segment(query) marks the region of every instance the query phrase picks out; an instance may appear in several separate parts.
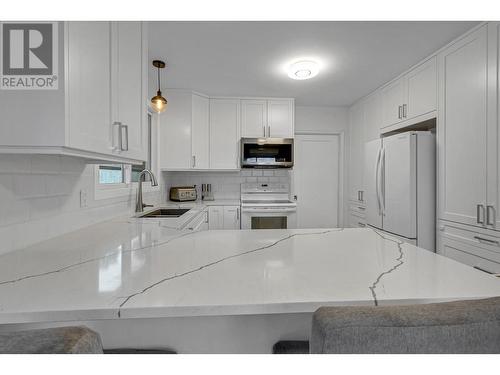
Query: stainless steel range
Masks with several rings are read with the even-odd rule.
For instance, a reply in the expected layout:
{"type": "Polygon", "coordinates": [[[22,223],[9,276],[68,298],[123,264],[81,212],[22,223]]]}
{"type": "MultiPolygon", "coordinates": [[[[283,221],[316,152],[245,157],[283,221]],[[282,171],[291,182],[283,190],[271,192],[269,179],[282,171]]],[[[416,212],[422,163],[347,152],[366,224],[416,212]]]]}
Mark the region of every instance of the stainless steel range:
{"type": "Polygon", "coordinates": [[[241,229],[293,229],[297,227],[296,208],[296,203],[290,200],[290,193],[288,184],[267,184],[263,183],[255,184],[246,183],[241,185],[241,229]]]}

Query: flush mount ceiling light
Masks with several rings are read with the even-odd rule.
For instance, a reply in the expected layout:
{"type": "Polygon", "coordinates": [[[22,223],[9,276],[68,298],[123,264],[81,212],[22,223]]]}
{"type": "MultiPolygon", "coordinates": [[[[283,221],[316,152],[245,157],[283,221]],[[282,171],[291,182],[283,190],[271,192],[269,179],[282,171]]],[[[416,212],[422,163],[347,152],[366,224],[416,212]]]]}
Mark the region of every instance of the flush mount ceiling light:
{"type": "Polygon", "coordinates": [[[152,98],[151,101],[151,105],[153,109],[154,110],[158,113],[164,112],[166,108],[167,104],[167,100],[163,97],[160,88],[161,88],[160,83],[160,69],[164,69],[166,65],[165,62],[158,60],[153,60],[153,63],[152,61],[153,66],[157,68],[158,72],[158,88],[157,95],[152,98]]]}
{"type": "Polygon", "coordinates": [[[312,78],[316,76],[319,72],[319,65],[316,61],[305,60],[303,61],[299,61],[292,64],[288,67],[287,72],[289,77],[296,80],[304,80],[312,78]]]}

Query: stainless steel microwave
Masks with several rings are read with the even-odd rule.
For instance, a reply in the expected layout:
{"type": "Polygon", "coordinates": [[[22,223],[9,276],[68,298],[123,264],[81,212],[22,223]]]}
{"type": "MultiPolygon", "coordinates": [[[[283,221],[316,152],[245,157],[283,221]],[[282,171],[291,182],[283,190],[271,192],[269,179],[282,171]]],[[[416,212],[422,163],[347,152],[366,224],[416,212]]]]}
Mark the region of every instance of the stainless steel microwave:
{"type": "Polygon", "coordinates": [[[294,142],[292,138],[241,138],[241,168],[289,168],[293,167],[294,142]]]}

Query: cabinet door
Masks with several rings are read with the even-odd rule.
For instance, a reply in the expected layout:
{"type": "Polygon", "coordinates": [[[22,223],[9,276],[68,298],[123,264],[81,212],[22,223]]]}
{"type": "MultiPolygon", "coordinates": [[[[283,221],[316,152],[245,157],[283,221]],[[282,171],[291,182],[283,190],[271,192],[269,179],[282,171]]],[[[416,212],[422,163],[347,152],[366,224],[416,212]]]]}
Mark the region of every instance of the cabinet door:
{"type": "Polygon", "coordinates": [[[364,190],[363,185],[364,163],[364,143],[365,138],[364,125],[364,110],[363,103],[359,103],[351,107],[350,117],[349,132],[350,148],[349,152],[350,156],[349,165],[350,199],[354,201],[363,201],[362,192],[364,190]]]}
{"type": "Polygon", "coordinates": [[[111,26],[110,22],[67,22],[66,27],[66,34],[67,62],[65,67],[67,71],[68,130],[68,144],[74,148],[106,154],[111,154],[113,149],[111,136],[113,132],[110,109],[111,105],[111,26]]]}
{"type": "Polygon", "coordinates": [[[500,22],[488,22],[489,60],[488,78],[490,87],[488,102],[488,153],[487,166],[488,170],[487,175],[487,194],[488,214],[489,214],[487,226],[500,231],[500,117],[497,116],[497,111],[500,110],[500,95],[497,94],[500,89],[498,80],[500,76],[500,59],[498,58],[500,51],[500,22]]]}
{"type": "Polygon", "coordinates": [[[380,137],[380,130],[382,126],[382,112],[381,97],[380,92],[376,92],[371,95],[364,101],[365,113],[364,117],[365,137],[366,142],[381,138],[380,137]]]}
{"type": "Polygon", "coordinates": [[[239,138],[240,101],[237,99],[210,99],[210,169],[239,169],[239,138]]]}
{"type": "Polygon", "coordinates": [[[209,229],[212,230],[224,229],[224,217],[223,206],[210,206],[209,209],[208,213],[209,229]]]}
{"type": "Polygon", "coordinates": [[[439,77],[439,110],[438,143],[439,161],[438,165],[439,187],[439,218],[477,226],[482,226],[478,217],[476,208],[478,204],[485,205],[486,195],[486,140],[487,118],[486,114],[487,102],[487,29],[484,27],[452,45],[438,55],[439,77]]]}
{"type": "Polygon", "coordinates": [[[294,134],[293,101],[286,99],[282,100],[268,100],[268,136],[276,138],[293,138],[294,134]]]}
{"type": "Polygon", "coordinates": [[[223,228],[226,229],[240,229],[239,206],[224,206],[223,209],[223,228]]]}
{"type": "Polygon", "coordinates": [[[113,73],[113,92],[112,96],[113,102],[113,121],[118,121],[126,127],[126,132],[122,131],[122,138],[127,144],[128,151],[122,151],[121,154],[137,159],[146,160],[146,151],[147,134],[146,130],[147,118],[145,80],[144,68],[146,63],[145,58],[147,54],[147,45],[143,36],[143,22],[113,22],[113,57],[112,61],[113,73]]]}
{"type": "Polygon", "coordinates": [[[382,126],[385,127],[401,122],[403,120],[402,113],[402,106],[406,99],[406,78],[402,78],[390,84],[382,89],[382,98],[383,118],[383,122],[382,126]]]}
{"type": "Polygon", "coordinates": [[[406,103],[406,107],[403,114],[405,120],[413,118],[436,110],[437,104],[437,70],[436,57],[433,57],[410,72],[407,76],[408,99],[406,103]]]}
{"type": "Polygon", "coordinates": [[[243,99],[241,102],[241,137],[251,138],[266,137],[267,135],[267,100],[259,100],[243,99]]]}
{"type": "Polygon", "coordinates": [[[195,94],[193,94],[192,111],[192,167],[196,169],[208,169],[209,165],[209,99],[195,94]]]}
{"type": "Polygon", "coordinates": [[[169,90],[165,92],[168,103],[167,110],[160,115],[161,122],[161,126],[159,130],[160,138],[160,167],[163,169],[190,169],[192,165],[191,138],[192,96],[191,92],[181,92],[169,90]]]}

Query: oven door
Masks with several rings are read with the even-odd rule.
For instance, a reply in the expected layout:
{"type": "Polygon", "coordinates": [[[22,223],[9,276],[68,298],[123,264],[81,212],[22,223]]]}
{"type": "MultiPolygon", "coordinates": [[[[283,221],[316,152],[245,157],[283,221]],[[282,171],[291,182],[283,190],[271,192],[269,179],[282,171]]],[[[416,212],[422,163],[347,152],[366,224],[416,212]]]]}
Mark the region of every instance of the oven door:
{"type": "Polygon", "coordinates": [[[242,208],[241,217],[241,223],[242,229],[296,229],[296,208],[242,208]]]}

